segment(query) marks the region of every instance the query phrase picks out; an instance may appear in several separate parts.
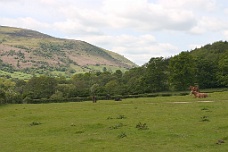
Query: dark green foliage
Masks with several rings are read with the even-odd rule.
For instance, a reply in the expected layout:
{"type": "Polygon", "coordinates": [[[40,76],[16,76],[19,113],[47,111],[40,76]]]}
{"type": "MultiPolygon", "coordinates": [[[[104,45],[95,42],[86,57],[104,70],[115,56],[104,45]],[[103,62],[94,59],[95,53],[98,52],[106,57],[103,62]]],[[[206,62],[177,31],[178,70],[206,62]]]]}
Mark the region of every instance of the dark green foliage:
{"type": "Polygon", "coordinates": [[[224,56],[224,54],[227,54],[228,52],[228,42],[226,41],[222,42],[224,41],[217,41],[219,42],[215,42],[212,44],[208,44],[200,48],[197,48],[191,51],[191,54],[195,57],[196,57],[207,60],[214,62],[218,62],[220,59],[220,58],[224,56]]]}
{"type": "Polygon", "coordinates": [[[42,77],[34,77],[29,80],[26,85],[24,90],[26,95],[33,99],[50,98],[52,94],[54,94],[56,90],[57,82],[55,78],[53,78],[45,76],[40,76],[42,77]]]}
{"type": "Polygon", "coordinates": [[[208,60],[197,58],[196,61],[196,74],[195,72],[196,77],[196,81],[198,85],[199,85],[201,89],[206,88],[214,87],[218,87],[219,85],[217,80],[217,76],[216,74],[218,71],[218,67],[216,63],[208,60]]]}
{"type": "Polygon", "coordinates": [[[161,96],[165,96],[168,97],[173,95],[170,93],[162,93],[161,96]]]}
{"type": "Polygon", "coordinates": [[[161,57],[157,58],[151,58],[149,62],[146,66],[146,68],[147,68],[142,80],[143,82],[143,86],[145,90],[145,92],[155,92],[164,91],[168,90],[168,66],[165,61],[166,60],[161,57]]]}
{"type": "Polygon", "coordinates": [[[195,59],[191,56],[189,52],[183,52],[176,56],[175,55],[172,59],[171,57],[169,65],[170,74],[169,76],[172,87],[174,87],[175,90],[179,90],[181,91],[185,90],[192,84],[196,83],[196,66],[195,59]]]}
{"type": "Polygon", "coordinates": [[[23,103],[23,99],[22,95],[14,92],[15,93],[9,94],[11,93],[6,93],[8,94],[6,100],[7,103],[19,104],[23,103]]]}
{"type": "Polygon", "coordinates": [[[13,73],[15,70],[12,65],[5,63],[0,59],[0,68],[1,70],[6,72],[13,73]]]}
{"type": "Polygon", "coordinates": [[[217,73],[217,77],[220,83],[225,86],[227,87],[228,85],[228,52],[226,55],[222,57],[220,61],[218,63],[218,69],[219,69],[217,73]]]}
{"type": "Polygon", "coordinates": [[[201,81],[202,88],[207,88],[212,87],[210,88],[217,87],[223,87],[228,86],[227,75],[228,68],[227,64],[228,54],[228,42],[226,41],[217,41],[219,42],[215,42],[212,44],[208,44],[203,47],[193,50],[190,52],[194,57],[198,59],[199,63],[197,63],[198,73],[201,72],[201,75],[199,75],[198,80],[199,84],[201,81]],[[206,78],[208,79],[203,79],[206,78]]]}
{"type": "Polygon", "coordinates": [[[42,50],[51,52],[54,51],[59,51],[64,47],[58,44],[60,43],[56,43],[50,42],[48,43],[44,42],[40,42],[40,47],[42,50]]]}
{"type": "Polygon", "coordinates": [[[184,96],[189,95],[189,92],[183,92],[179,93],[180,96],[184,96]]]}
{"type": "Polygon", "coordinates": [[[2,89],[0,89],[0,104],[5,103],[6,95],[5,91],[2,89]]]}
{"type": "Polygon", "coordinates": [[[68,98],[52,99],[51,98],[49,99],[44,98],[40,99],[31,99],[30,97],[26,97],[23,101],[23,103],[35,104],[48,103],[57,103],[72,102],[79,102],[91,100],[89,97],[80,97],[68,98]]]}
{"type": "Polygon", "coordinates": [[[144,84],[145,81],[143,81],[144,79],[143,80],[144,76],[144,73],[146,73],[146,67],[144,66],[140,67],[139,67],[128,70],[130,71],[125,72],[122,79],[123,79],[123,83],[125,84],[126,88],[125,88],[127,93],[133,95],[135,95],[145,93],[146,88],[145,88],[143,84],[144,84]]]}

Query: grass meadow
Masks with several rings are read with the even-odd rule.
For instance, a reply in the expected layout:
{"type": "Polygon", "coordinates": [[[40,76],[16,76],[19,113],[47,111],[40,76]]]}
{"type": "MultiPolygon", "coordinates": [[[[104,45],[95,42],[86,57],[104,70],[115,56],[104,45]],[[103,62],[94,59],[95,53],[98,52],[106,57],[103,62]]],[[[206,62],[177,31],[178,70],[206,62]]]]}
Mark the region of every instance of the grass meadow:
{"type": "Polygon", "coordinates": [[[191,95],[183,96],[160,97],[148,98],[135,98],[125,99],[119,102],[108,100],[99,101],[95,104],[90,101],[82,102],[57,103],[49,104],[9,104],[0,106],[0,147],[2,152],[71,152],[122,152],[195,152],[228,152],[228,91],[211,93],[207,99],[196,99],[191,95]]]}

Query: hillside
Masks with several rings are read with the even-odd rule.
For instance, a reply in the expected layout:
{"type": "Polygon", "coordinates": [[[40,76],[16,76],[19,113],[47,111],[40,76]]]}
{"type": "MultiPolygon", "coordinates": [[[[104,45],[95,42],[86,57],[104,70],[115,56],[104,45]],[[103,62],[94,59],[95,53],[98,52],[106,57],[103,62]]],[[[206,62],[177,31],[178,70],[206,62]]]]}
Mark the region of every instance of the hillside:
{"type": "Polygon", "coordinates": [[[1,73],[10,73],[20,72],[30,74],[34,74],[61,75],[70,76],[76,73],[82,73],[92,71],[102,71],[106,70],[112,72],[119,69],[124,71],[137,66],[137,65],[132,62],[124,57],[118,54],[98,47],[90,44],[86,42],[78,40],[62,39],[53,37],[36,31],[24,29],[10,27],[0,26],[0,61],[1,73]]]}
{"type": "Polygon", "coordinates": [[[220,61],[223,58],[228,56],[228,42],[226,41],[222,42],[224,41],[219,41],[215,42],[211,44],[205,44],[207,45],[200,47],[202,48],[197,48],[189,52],[195,57],[198,57],[199,58],[208,60],[212,62],[216,62],[216,63],[220,61]]]}

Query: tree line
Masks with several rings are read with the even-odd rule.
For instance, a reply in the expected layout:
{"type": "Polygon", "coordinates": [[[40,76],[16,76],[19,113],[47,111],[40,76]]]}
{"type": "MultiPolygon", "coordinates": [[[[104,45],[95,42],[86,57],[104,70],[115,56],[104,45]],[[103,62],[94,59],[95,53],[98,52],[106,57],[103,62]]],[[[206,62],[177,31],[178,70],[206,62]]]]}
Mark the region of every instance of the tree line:
{"type": "Polygon", "coordinates": [[[106,71],[102,72],[91,71],[87,73],[77,74],[73,75],[70,79],[63,77],[51,77],[43,75],[39,77],[35,76],[26,81],[24,80],[1,77],[0,80],[0,103],[32,103],[66,101],[81,101],[82,99],[90,99],[91,96],[96,96],[105,99],[116,96],[133,95],[153,93],[167,91],[187,91],[190,85],[198,85],[201,89],[227,87],[228,85],[228,54],[222,56],[219,60],[213,61],[201,57],[197,57],[188,52],[183,52],[173,57],[167,58],[159,57],[151,58],[150,61],[142,66],[130,69],[124,73],[118,69],[113,73],[111,73],[106,71]]]}

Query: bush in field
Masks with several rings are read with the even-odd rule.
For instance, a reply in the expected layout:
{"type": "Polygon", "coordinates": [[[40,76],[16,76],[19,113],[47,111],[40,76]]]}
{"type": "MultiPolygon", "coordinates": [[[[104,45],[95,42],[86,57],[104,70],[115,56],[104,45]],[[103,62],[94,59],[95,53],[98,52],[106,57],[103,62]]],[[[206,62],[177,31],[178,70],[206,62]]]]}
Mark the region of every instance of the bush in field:
{"type": "Polygon", "coordinates": [[[125,119],[127,118],[123,115],[119,115],[116,119],[125,119]]]}
{"type": "Polygon", "coordinates": [[[122,127],[123,127],[123,123],[119,123],[117,124],[108,128],[112,129],[118,129],[122,127]]]}
{"type": "Polygon", "coordinates": [[[127,137],[127,136],[125,132],[123,132],[119,134],[118,137],[118,138],[122,138],[127,137]]]}
{"type": "Polygon", "coordinates": [[[210,121],[208,117],[209,116],[203,116],[202,118],[201,116],[201,121],[206,122],[206,121],[210,121]]]}
{"type": "Polygon", "coordinates": [[[39,122],[33,122],[29,125],[32,126],[34,126],[42,124],[39,122]]]}
{"type": "Polygon", "coordinates": [[[138,127],[138,130],[145,130],[149,129],[147,125],[145,124],[147,123],[143,123],[139,122],[136,126],[137,129],[138,127]]]}

